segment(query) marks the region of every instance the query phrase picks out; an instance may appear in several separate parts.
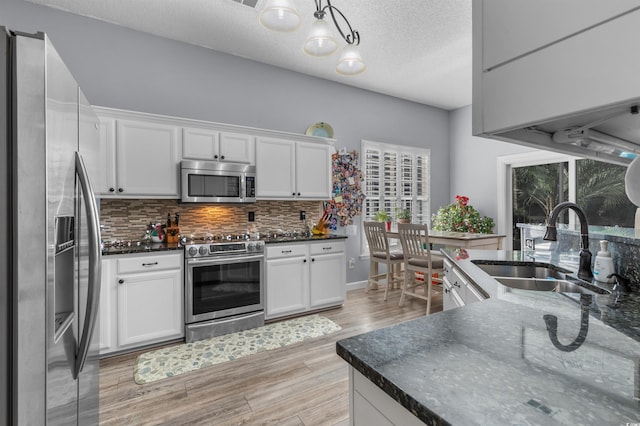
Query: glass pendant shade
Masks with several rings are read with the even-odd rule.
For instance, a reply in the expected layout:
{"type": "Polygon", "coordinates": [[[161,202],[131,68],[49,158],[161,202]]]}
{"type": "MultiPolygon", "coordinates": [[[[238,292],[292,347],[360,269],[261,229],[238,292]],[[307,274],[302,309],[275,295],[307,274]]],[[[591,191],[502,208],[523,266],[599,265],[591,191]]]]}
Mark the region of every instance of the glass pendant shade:
{"type": "Polygon", "coordinates": [[[271,30],[285,32],[295,31],[299,26],[301,22],[301,19],[293,3],[293,0],[268,0],[260,15],[259,22],[265,27],[271,30]]]}
{"type": "Polygon", "coordinates": [[[363,73],[366,69],[366,67],[360,54],[356,47],[353,45],[347,45],[343,50],[337,65],[336,68],[336,72],[343,75],[355,75],[363,73]]]}
{"type": "Polygon", "coordinates": [[[309,35],[304,45],[304,51],[308,54],[314,56],[326,56],[332,54],[337,48],[337,42],[331,33],[331,29],[328,23],[322,19],[317,19],[312,25],[309,35]]]}

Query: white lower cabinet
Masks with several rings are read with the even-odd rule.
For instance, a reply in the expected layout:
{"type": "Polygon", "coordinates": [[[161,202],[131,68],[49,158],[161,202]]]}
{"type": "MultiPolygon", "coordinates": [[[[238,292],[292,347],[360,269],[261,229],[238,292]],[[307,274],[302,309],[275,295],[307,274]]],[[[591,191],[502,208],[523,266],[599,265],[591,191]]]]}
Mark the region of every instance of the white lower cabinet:
{"type": "Polygon", "coordinates": [[[103,258],[102,262],[101,289],[99,307],[99,327],[100,332],[99,341],[99,350],[101,354],[109,353],[117,350],[117,282],[115,281],[116,263],[116,259],[103,258]]]}
{"type": "Polygon", "coordinates": [[[346,289],[345,242],[338,242],[336,243],[310,243],[310,308],[314,309],[343,304],[346,297],[346,289]]]}
{"type": "Polygon", "coordinates": [[[346,287],[345,242],[341,241],[321,242],[304,242],[292,244],[282,244],[266,245],[266,318],[269,319],[301,313],[322,308],[341,305],[345,301],[346,287]]]}
{"type": "Polygon", "coordinates": [[[103,278],[100,308],[101,312],[101,354],[132,349],[146,345],[180,338],[184,336],[182,270],[183,254],[155,254],[149,255],[132,255],[103,260],[103,278]]]}
{"type": "Polygon", "coordinates": [[[267,319],[294,314],[306,311],[309,307],[308,301],[309,293],[308,282],[309,278],[308,257],[308,245],[303,243],[298,245],[278,245],[266,248],[266,311],[265,315],[267,319]]]}
{"type": "Polygon", "coordinates": [[[425,425],[418,418],[379,388],[359,372],[350,366],[349,368],[350,386],[350,425],[357,426],[391,426],[395,425],[400,426],[410,426],[425,425]]]}
{"type": "Polygon", "coordinates": [[[445,275],[443,281],[443,311],[485,300],[485,296],[468,280],[463,276],[460,270],[450,260],[444,259],[444,271],[445,275]]]}

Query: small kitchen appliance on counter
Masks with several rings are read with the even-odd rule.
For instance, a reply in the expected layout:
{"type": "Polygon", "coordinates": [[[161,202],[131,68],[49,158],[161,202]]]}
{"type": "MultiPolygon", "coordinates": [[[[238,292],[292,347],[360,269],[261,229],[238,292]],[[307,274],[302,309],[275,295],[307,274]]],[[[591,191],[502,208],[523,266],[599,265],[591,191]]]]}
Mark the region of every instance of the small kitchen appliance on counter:
{"type": "Polygon", "coordinates": [[[184,245],[185,267],[185,335],[186,343],[257,327],[264,325],[264,242],[228,236],[224,240],[192,241],[184,245]]]}

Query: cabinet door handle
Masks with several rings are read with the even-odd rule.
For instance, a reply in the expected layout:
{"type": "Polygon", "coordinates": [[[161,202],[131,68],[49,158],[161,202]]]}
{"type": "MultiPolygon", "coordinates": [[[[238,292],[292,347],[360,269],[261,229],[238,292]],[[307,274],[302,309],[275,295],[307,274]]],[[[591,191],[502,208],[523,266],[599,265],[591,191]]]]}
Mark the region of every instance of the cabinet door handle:
{"type": "Polygon", "coordinates": [[[109,188],[109,192],[115,192],[115,188],[111,187],[109,188]]]}
{"type": "Polygon", "coordinates": [[[124,192],[123,188],[118,188],[118,192],[122,193],[123,192],[124,192]]]}
{"type": "Polygon", "coordinates": [[[220,157],[223,161],[225,158],[225,156],[223,155],[220,157]]]}
{"type": "Polygon", "coordinates": [[[445,288],[444,291],[445,293],[449,293],[451,291],[447,288],[445,288]]]}
{"type": "Polygon", "coordinates": [[[158,265],[158,262],[154,262],[152,263],[142,263],[142,266],[145,267],[151,266],[158,265]]]}
{"type": "Polygon", "coordinates": [[[460,284],[456,282],[454,282],[453,285],[459,288],[461,288],[460,284]]]}
{"type": "Polygon", "coordinates": [[[297,195],[298,196],[302,195],[298,192],[297,195]]]}
{"type": "Polygon", "coordinates": [[[311,261],[314,262],[315,262],[315,258],[312,258],[311,261]]]}
{"type": "Polygon", "coordinates": [[[214,159],[218,159],[220,157],[218,155],[214,155],[214,159]]]}
{"type": "Polygon", "coordinates": [[[306,263],[307,261],[307,259],[305,259],[304,258],[303,263],[306,263]]]}
{"type": "Polygon", "coordinates": [[[297,195],[294,193],[296,192],[292,193],[292,197],[293,196],[297,195]]]}
{"type": "Polygon", "coordinates": [[[123,284],[124,282],[124,280],[123,279],[119,279],[118,282],[119,284],[123,284]]]}

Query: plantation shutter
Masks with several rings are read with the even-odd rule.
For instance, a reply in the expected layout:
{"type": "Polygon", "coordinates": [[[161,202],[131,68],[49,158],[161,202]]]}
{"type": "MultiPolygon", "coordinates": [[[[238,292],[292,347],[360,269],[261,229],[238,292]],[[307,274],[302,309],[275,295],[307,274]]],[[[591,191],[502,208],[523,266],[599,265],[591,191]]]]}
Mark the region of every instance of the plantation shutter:
{"type": "MultiPolygon", "coordinates": [[[[385,211],[390,218],[394,221],[398,209],[407,209],[412,212],[412,223],[430,223],[430,150],[366,141],[362,141],[362,150],[365,200],[363,204],[363,221],[374,221],[377,211],[385,211]]],[[[366,238],[363,238],[362,251],[363,255],[367,251],[366,238]]]]}
{"type": "Polygon", "coordinates": [[[427,155],[415,155],[415,171],[414,180],[415,186],[414,195],[415,193],[414,205],[412,209],[413,220],[417,223],[430,223],[431,214],[430,207],[430,157],[427,155]]]}
{"type": "Polygon", "coordinates": [[[382,163],[380,150],[373,148],[363,148],[364,168],[363,167],[364,180],[364,187],[365,199],[363,205],[363,221],[373,221],[376,212],[380,210],[381,184],[381,165],[382,163]]]}

